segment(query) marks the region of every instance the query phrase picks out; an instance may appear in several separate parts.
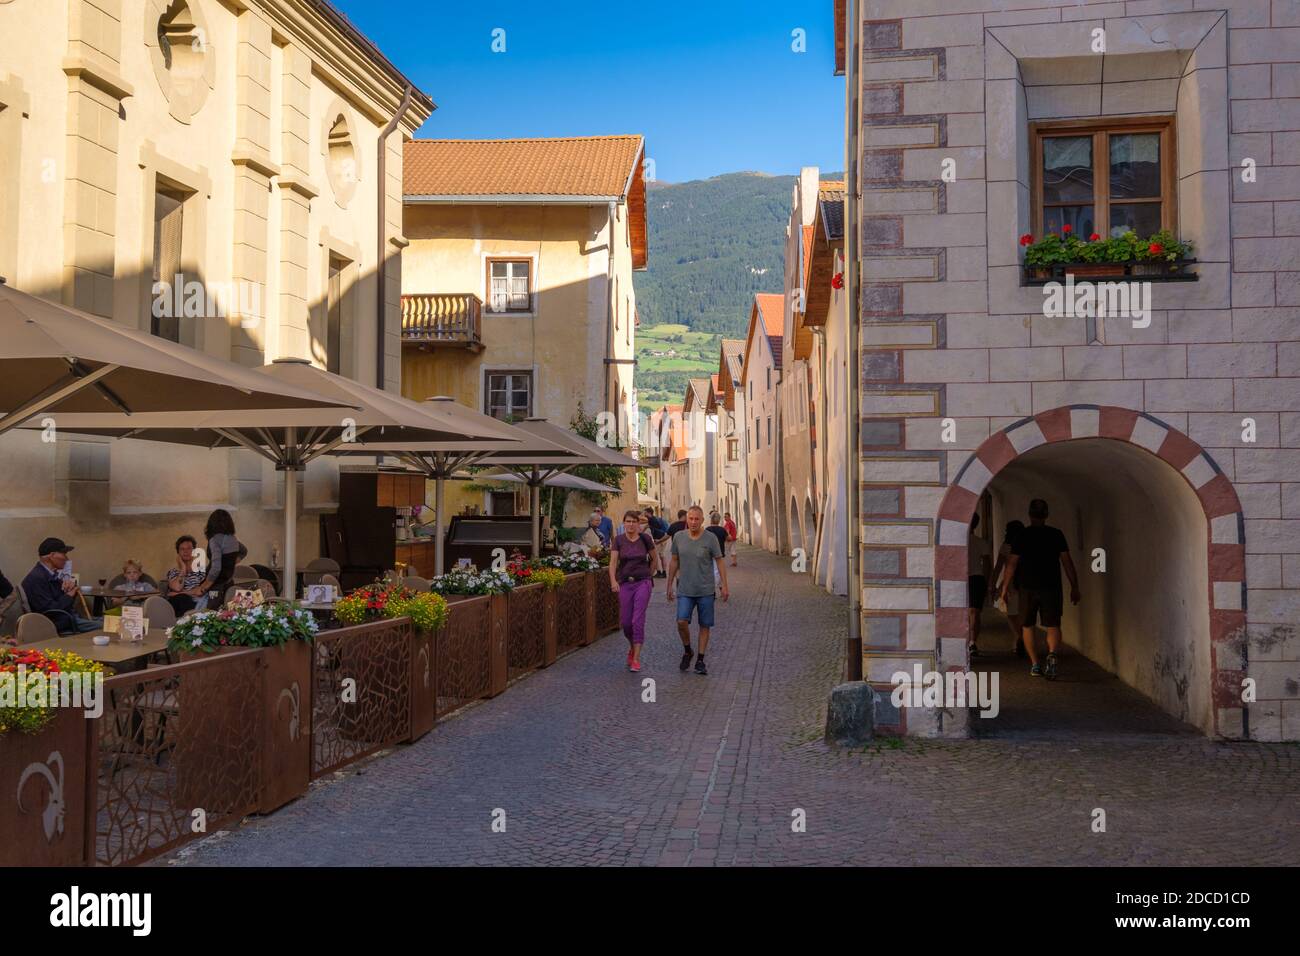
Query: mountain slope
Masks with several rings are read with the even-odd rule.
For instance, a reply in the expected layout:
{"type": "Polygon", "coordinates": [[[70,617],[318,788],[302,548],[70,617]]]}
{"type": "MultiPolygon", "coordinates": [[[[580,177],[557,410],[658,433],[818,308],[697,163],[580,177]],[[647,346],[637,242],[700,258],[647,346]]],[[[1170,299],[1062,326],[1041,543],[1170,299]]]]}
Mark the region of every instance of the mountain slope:
{"type": "Polygon", "coordinates": [[[718,341],[722,336],[744,338],[754,293],[782,291],[785,236],[796,177],[743,172],[679,184],[650,183],[647,194],[649,269],[635,278],[640,325],[636,379],[639,404],[647,410],[682,400],[688,378],[715,372],[718,364],[718,341]],[[654,326],[671,326],[655,333],[654,326]]]}

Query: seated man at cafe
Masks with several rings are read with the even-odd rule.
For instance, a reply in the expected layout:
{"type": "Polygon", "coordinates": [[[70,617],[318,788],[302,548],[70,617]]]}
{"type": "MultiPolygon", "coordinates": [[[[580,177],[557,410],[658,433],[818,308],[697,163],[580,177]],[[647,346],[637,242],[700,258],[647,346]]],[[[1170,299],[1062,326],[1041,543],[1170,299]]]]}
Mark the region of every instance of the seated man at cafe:
{"type": "Polygon", "coordinates": [[[47,614],[61,633],[90,632],[102,629],[102,618],[82,618],[75,610],[78,606],[75,597],[78,592],[76,581],[64,569],[68,562],[68,553],[74,548],[56,537],[43,539],[38,548],[38,561],[21,583],[32,612],[47,614]]]}

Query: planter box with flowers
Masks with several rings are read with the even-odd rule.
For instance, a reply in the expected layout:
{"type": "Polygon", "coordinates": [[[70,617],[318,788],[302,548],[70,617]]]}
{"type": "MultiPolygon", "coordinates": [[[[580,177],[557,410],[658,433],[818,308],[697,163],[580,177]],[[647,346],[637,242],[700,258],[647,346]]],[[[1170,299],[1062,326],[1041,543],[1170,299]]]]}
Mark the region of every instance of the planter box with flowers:
{"type": "Polygon", "coordinates": [[[557,596],[557,650],[569,650],[592,643],[596,635],[596,616],[595,611],[597,576],[602,568],[598,559],[579,553],[564,553],[537,558],[532,563],[534,567],[550,567],[564,572],[566,579],[557,596]]]}
{"type": "Polygon", "coordinates": [[[508,598],[508,654],[510,667],[518,671],[549,666],[558,656],[557,633],[557,593],[567,577],[561,569],[515,554],[505,568],[516,583],[508,598]],[[540,600],[540,617],[536,612],[540,600]]]}
{"type": "MultiPolygon", "coordinates": [[[[305,792],[310,779],[311,761],[310,721],[312,710],[312,645],[318,626],[311,612],[280,602],[249,606],[229,605],[221,610],[194,613],[172,627],[168,649],[184,659],[236,649],[262,649],[262,730],[259,813],[269,813],[305,792]]],[[[181,715],[180,719],[190,718],[186,732],[202,735],[202,714],[181,715]]],[[[184,752],[202,754],[204,746],[198,745],[184,752]]],[[[185,684],[183,680],[179,692],[183,711],[185,684]]],[[[199,679],[196,671],[184,680],[199,679]]],[[[185,767],[178,767],[178,775],[184,775],[185,767]]]]}
{"type": "Polygon", "coordinates": [[[85,848],[87,749],[90,731],[95,726],[82,707],[59,706],[59,698],[49,692],[61,675],[77,675],[76,681],[93,680],[105,673],[104,666],[63,650],[37,651],[0,647],[0,797],[0,834],[0,866],[83,865],[85,848]]]}
{"type": "Polygon", "coordinates": [[[1192,243],[1177,240],[1168,230],[1163,230],[1144,240],[1131,231],[1107,240],[1095,233],[1086,240],[1074,235],[1069,225],[1064,225],[1060,234],[1052,233],[1036,241],[1029,233],[1020,238],[1021,247],[1025,247],[1024,266],[1025,285],[1041,285],[1055,281],[1063,281],[1071,275],[1078,279],[1109,281],[1196,281],[1198,277],[1189,267],[1197,262],[1191,257],[1192,243]]]}
{"type": "Polygon", "coordinates": [[[446,625],[449,614],[448,602],[439,594],[412,590],[395,584],[374,584],[355,590],[337,601],[334,608],[335,617],[346,625],[358,625],[378,620],[405,617],[410,618],[413,628],[410,685],[410,742],[418,739],[434,727],[436,709],[435,640],[436,632],[446,625]]]}
{"type": "MultiPolygon", "coordinates": [[[[457,568],[431,580],[430,591],[444,596],[450,605],[451,619],[458,625],[455,629],[459,632],[468,620],[474,620],[483,613],[478,599],[485,599],[487,604],[487,618],[486,631],[481,637],[487,642],[488,658],[488,672],[484,697],[493,697],[506,689],[509,670],[507,644],[508,594],[515,586],[515,581],[508,571],[465,569],[457,568]]],[[[466,650],[461,643],[448,640],[444,657],[459,657],[466,650]],[[457,650],[452,650],[452,643],[457,644],[457,650]]]]}

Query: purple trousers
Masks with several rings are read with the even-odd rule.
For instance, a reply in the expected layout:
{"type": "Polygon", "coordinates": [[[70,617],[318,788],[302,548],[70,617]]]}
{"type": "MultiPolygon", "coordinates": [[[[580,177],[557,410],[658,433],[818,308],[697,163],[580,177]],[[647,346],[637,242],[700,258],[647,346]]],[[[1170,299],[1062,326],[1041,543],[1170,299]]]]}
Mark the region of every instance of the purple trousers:
{"type": "Polygon", "coordinates": [[[626,638],[634,645],[644,643],[646,613],[653,589],[653,579],[648,578],[637,581],[625,581],[620,584],[619,595],[621,614],[621,625],[626,638]]]}

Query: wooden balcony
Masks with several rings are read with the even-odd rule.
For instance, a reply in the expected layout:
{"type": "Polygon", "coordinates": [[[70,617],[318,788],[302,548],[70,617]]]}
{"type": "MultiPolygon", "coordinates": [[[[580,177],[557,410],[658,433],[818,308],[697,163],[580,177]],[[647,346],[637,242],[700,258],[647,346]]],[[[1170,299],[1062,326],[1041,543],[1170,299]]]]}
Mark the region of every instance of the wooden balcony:
{"type": "Polygon", "coordinates": [[[401,297],[402,330],[402,345],[421,349],[436,348],[459,348],[477,352],[483,348],[481,337],[481,321],[482,303],[476,295],[468,293],[426,294],[408,294],[401,297]]]}

